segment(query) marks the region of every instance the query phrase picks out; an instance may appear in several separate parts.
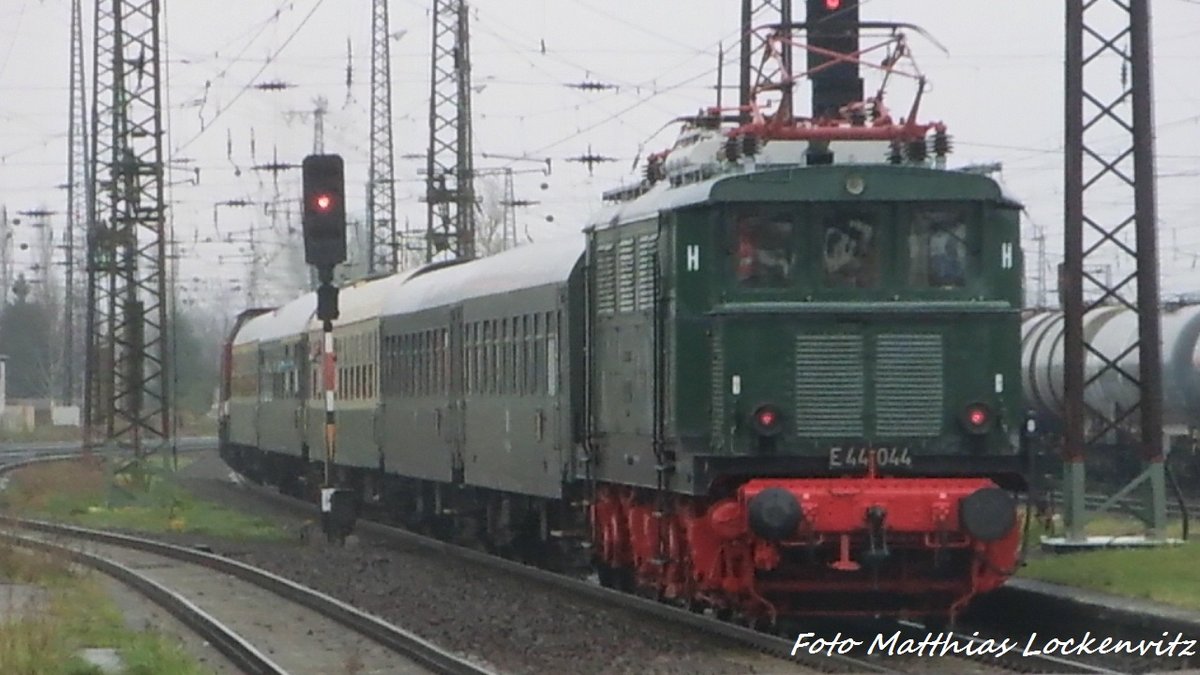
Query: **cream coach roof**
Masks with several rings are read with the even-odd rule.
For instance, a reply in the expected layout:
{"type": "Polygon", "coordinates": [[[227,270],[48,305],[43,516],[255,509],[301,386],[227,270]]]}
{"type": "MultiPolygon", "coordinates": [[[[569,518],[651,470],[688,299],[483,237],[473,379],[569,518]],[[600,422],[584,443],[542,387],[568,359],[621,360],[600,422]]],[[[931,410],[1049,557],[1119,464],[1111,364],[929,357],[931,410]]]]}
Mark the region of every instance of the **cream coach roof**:
{"type": "Polygon", "coordinates": [[[315,310],[315,293],[308,293],[278,308],[250,319],[241,327],[233,341],[234,346],[255,342],[273,341],[302,333],[315,310]]]}
{"type": "Polygon", "coordinates": [[[467,263],[416,275],[407,280],[398,291],[389,295],[383,309],[385,315],[405,314],[442,306],[468,299],[511,292],[515,290],[565,282],[584,251],[585,239],[581,233],[548,241],[528,244],[491,256],[467,263]]]}
{"type": "MultiPolygon", "coordinates": [[[[379,278],[356,282],[339,290],[339,318],[333,322],[335,327],[348,326],[364,320],[377,319],[381,314],[388,298],[400,292],[401,288],[414,272],[408,271],[379,278]]],[[[307,331],[318,331],[322,330],[322,322],[312,316],[307,324],[307,331]]],[[[315,296],[312,301],[315,314],[315,296]]]]}
{"type": "MultiPolygon", "coordinates": [[[[523,245],[505,252],[470,262],[422,273],[418,270],[355,283],[339,291],[339,319],[334,322],[334,326],[344,326],[386,315],[404,314],[447,305],[462,300],[546,285],[565,282],[584,251],[585,239],[582,234],[574,234],[557,239],[523,245]]],[[[315,318],[316,294],[310,292],[274,310],[247,321],[234,338],[234,345],[277,340],[321,329],[321,322],[315,318]]]]}

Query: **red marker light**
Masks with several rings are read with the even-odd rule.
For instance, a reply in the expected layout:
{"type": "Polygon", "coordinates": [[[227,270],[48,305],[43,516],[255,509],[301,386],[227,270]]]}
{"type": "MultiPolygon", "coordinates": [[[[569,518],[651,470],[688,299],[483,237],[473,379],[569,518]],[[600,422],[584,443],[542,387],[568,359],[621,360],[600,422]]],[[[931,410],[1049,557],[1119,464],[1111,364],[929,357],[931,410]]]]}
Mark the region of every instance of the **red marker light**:
{"type": "Polygon", "coordinates": [[[970,411],[968,415],[968,420],[971,425],[978,427],[983,426],[987,421],[987,413],[983,409],[975,408],[970,411]]]}
{"type": "Polygon", "coordinates": [[[767,409],[759,411],[758,420],[760,425],[765,428],[773,427],[777,420],[776,414],[773,410],[767,409]]]}
{"type": "Polygon", "coordinates": [[[841,4],[841,0],[825,0],[824,4],[827,10],[831,11],[835,11],[839,9],[841,4]]]}
{"type": "Polygon", "coordinates": [[[769,404],[765,404],[756,408],[750,417],[750,423],[753,431],[759,435],[765,437],[771,437],[779,434],[782,430],[782,425],[783,421],[782,414],[776,406],[769,404]]]}
{"type": "Polygon", "coordinates": [[[327,212],[333,208],[333,197],[328,194],[320,194],[315,198],[314,203],[315,209],[320,212],[327,212]]]}
{"type": "Polygon", "coordinates": [[[993,426],[993,422],[991,410],[987,404],[976,402],[965,406],[959,418],[961,424],[966,432],[973,435],[983,435],[988,433],[993,426]]]}

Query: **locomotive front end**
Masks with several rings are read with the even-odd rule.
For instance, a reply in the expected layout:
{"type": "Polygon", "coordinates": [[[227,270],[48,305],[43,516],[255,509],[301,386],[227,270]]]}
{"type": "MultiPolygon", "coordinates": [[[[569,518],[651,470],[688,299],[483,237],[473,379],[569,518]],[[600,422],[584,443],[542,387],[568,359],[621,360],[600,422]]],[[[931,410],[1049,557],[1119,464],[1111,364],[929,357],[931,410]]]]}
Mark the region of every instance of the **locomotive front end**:
{"type": "Polygon", "coordinates": [[[954,615],[973,596],[999,586],[1015,568],[1020,537],[1014,493],[1023,487],[1019,436],[1023,414],[1019,372],[1020,257],[1016,205],[1004,198],[991,180],[980,176],[891,167],[805,168],[777,176],[774,184],[750,181],[728,185],[710,215],[711,244],[726,258],[707,281],[679,275],[679,297],[709,298],[708,452],[695,456],[695,479],[715,500],[687,525],[700,593],[734,599],[741,612],[769,616],[823,613],[840,614],[954,615]],[[688,289],[693,280],[708,289],[688,289]]]}

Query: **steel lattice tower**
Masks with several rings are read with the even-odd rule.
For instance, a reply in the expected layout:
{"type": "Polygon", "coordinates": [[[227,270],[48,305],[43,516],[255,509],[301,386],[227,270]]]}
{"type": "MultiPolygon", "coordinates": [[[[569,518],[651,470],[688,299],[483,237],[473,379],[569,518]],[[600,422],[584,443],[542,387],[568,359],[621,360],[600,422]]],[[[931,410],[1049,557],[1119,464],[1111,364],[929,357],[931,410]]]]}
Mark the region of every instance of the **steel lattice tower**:
{"type": "Polygon", "coordinates": [[[445,250],[456,258],[472,258],[475,254],[475,203],[472,144],[470,86],[469,19],[466,0],[433,0],[432,67],[429,124],[429,143],[426,172],[427,227],[425,252],[427,261],[445,250]]]}
{"type": "Polygon", "coordinates": [[[93,186],[90,177],[91,164],[88,157],[87,114],[84,62],[84,45],[81,0],[72,0],[70,63],[69,122],[68,133],[67,228],[65,234],[65,247],[66,257],[65,282],[62,401],[69,406],[76,398],[78,342],[75,313],[77,301],[75,272],[78,265],[75,234],[87,221],[89,204],[93,198],[93,186]]]}
{"type": "Polygon", "coordinates": [[[392,116],[391,112],[392,96],[390,69],[390,27],[388,13],[388,0],[373,0],[372,24],[371,121],[370,172],[368,190],[368,228],[370,235],[369,272],[395,272],[398,268],[399,245],[395,218],[394,155],[392,116]]]}
{"type": "MultiPolygon", "coordinates": [[[[741,13],[741,29],[739,71],[739,105],[748,106],[751,102],[752,90],[757,81],[772,75],[790,78],[794,72],[792,65],[792,52],[790,44],[785,43],[783,57],[784,73],[765,74],[759,71],[763,62],[763,44],[755,40],[754,29],[758,26],[773,24],[790,25],[792,21],[792,0],[742,0],[741,13]]],[[[782,99],[779,111],[787,117],[793,109],[793,100],[792,91],[788,89],[782,99]]],[[[749,122],[749,111],[742,114],[743,122],[749,122]]]]}
{"type": "Polygon", "coordinates": [[[88,443],[95,441],[100,430],[109,444],[130,446],[140,455],[145,441],[167,442],[170,435],[166,349],[168,334],[166,281],[164,175],[160,45],[160,0],[102,0],[96,4],[95,22],[92,154],[95,197],[89,212],[88,253],[88,360],[85,420],[88,443]]]}
{"type": "Polygon", "coordinates": [[[1065,316],[1064,379],[1066,425],[1064,459],[1068,539],[1083,539],[1085,478],[1084,460],[1088,448],[1136,418],[1139,437],[1128,439],[1140,448],[1147,469],[1115,498],[1141,485],[1149,486],[1144,518],[1154,536],[1161,536],[1166,521],[1162,412],[1162,370],[1157,253],[1149,0],[1068,0],[1066,5],[1065,188],[1065,263],[1062,278],[1065,316]],[[1097,307],[1116,304],[1137,314],[1138,337],[1121,355],[1101,354],[1084,331],[1084,314],[1097,307]],[[1104,384],[1137,387],[1141,401],[1127,410],[1096,410],[1085,403],[1086,391],[1104,384]],[[1101,260],[1129,273],[1110,279],[1095,272],[1101,260]],[[1085,361],[1098,365],[1099,371],[1085,378],[1085,361]]]}

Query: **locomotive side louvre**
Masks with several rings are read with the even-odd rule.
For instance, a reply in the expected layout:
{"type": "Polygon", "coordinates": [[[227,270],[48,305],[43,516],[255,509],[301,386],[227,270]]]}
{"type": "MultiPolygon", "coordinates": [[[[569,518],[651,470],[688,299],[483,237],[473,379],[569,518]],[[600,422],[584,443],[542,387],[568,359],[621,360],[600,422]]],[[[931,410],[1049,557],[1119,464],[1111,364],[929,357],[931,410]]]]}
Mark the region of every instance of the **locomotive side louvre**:
{"type": "Polygon", "coordinates": [[[666,301],[655,296],[660,290],[658,258],[662,245],[658,219],[656,214],[632,224],[610,229],[597,229],[590,232],[589,299],[591,351],[588,355],[590,374],[590,441],[596,458],[591,478],[618,483],[655,486],[656,476],[653,438],[655,423],[655,382],[663,376],[655,355],[669,349],[663,336],[655,334],[656,312],[665,311],[666,301]]]}

